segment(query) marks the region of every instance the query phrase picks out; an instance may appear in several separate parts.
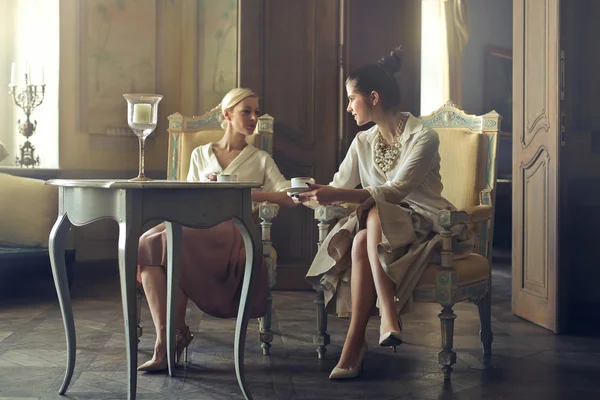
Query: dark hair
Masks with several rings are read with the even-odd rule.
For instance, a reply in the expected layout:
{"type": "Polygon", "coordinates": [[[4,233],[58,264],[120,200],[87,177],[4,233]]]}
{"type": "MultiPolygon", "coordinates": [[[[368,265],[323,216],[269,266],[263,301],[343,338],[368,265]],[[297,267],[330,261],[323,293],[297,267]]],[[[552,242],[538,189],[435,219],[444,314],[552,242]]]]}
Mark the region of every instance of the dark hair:
{"type": "Polygon", "coordinates": [[[374,91],[378,93],[380,97],[382,108],[388,110],[399,105],[400,101],[400,91],[394,75],[400,71],[402,62],[401,46],[390,51],[390,55],[382,57],[376,64],[368,64],[357,69],[352,72],[347,79],[346,83],[352,83],[356,91],[367,96],[374,91]]]}

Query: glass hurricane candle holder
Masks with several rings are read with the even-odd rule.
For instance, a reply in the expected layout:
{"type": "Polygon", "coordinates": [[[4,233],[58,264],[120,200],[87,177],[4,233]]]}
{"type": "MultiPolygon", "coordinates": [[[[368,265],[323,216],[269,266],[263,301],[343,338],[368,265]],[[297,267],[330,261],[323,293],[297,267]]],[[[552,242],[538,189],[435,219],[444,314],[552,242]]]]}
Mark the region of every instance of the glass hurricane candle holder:
{"type": "Polygon", "coordinates": [[[144,171],[144,148],[146,139],[155,129],[157,124],[158,110],[158,104],[164,96],[156,94],[149,94],[141,93],[139,94],[124,94],[123,96],[127,102],[127,118],[129,127],[139,139],[139,175],[130,181],[147,181],[152,179],[146,177],[144,171]]]}

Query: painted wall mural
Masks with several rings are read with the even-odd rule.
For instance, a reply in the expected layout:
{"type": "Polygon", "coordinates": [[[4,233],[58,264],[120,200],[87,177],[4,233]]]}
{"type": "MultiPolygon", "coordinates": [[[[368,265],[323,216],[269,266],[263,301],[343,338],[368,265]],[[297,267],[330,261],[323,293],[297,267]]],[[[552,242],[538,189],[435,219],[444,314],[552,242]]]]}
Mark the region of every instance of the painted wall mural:
{"type": "Polygon", "coordinates": [[[156,89],[156,40],[157,18],[155,1],[143,0],[87,0],[80,3],[80,41],[81,53],[80,90],[80,126],[82,131],[92,134],[118,135],[129,134],[126,121],[126,103],[121,94],[131,92],[145,92],[154,93],[156,89]]]}
{"type": "Polygon", "coordinates": [[[122,97],[123,93],[140,92],[154,93],[166,85],[196,85],[195,104],[198,108],[195,113],[201,114],[217,105],[225,93],[237,85],[237,28],[238,12],[236,0],[195,0],[195,6],[184,8],[182,0],[170,0],[166,3],[161,0],[88,0],[79,2],[80,59],[79,84],[79,131],[95,135],[124,136],[131,134],[126,122],[126,103],[122,97]],[[166,26],[162,29],[178,29],[172,25],[165,25],[164,14],[157,14],[157,9],[164,11],[164,7],[176,7],[171,10],[197,10],[195,25],[198,38],[182,37],[182,44],[187,40],[197,42],[196,65],[187,64],[183,68],[196,68],[196,82],[158,82],[159,68],[172,68],[180,60],[173,60],[173,65],[165,66],[164,60],[160,59],[158,37],[165,37],[164,32],[158,32],[159,26],[166,26]]]}
{"type": "Polygon", "coordinates": [[[217,105],[228,91],[236,86],[237,78],[237,22],[238,12],[236,0],[201,0],[200,9],[200,58],[199,62],[200,74],[199,87],[200,99],[199,104],[200,108],[199,112],[206,111],[217,105]]]}

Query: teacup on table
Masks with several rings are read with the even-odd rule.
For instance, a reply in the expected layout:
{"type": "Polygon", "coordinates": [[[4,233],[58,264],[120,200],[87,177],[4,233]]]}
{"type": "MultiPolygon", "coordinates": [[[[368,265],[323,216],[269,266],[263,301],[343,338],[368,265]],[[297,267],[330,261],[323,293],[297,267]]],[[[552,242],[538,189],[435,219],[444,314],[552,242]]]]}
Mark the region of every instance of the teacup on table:
{"type": "Polygon", "coordinates": [[[217,182],[234,182],[238,181],[238,175],[236,174],[217,174],[217,182]]]}

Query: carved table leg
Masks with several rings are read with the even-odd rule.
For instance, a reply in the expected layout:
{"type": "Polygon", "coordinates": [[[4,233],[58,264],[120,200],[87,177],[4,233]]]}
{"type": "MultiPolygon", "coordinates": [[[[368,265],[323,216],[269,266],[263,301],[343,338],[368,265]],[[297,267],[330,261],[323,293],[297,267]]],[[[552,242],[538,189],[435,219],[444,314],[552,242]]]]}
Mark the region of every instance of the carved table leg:
{"type": "Polygon", "coordinates": [[[75,327],[65,261],[65,253],[64,248],[66,237],[72,225],[65,213],[59,216],[52,229],[49,240],[49,252],[54,281],[60,305],[65,330],[67,345],[67,365],[64,379],[58,394],[64,395],[70,383],[74,370],[76,358],[76,342],[75,327]]]}
{"type": "Polygon", "coordinates": [[[167,252],[168,256],[167,265],[167,341],[167,353],[169,376],[175,376],[175,341],[176,309],[179,287],[179,280],[180,262],[182,242],[182,229],[181,225],[169,222],[165,222],[167,238],[167,252]]]}
{"type": "Polygon", "coordinates": [[[136,396],[137,374],[137,356],[136,285],[138,243],[141,232],[141,222],[137,213],[130,211],[126,217],[119,223],[119,247],[118,252],[122,302],[127,354],[128,368],[128,399],[133,400],[136,396]]]}
{"type": "Polygon", "coordinates": [[[254,285],[258,271],[262,264],[262,245],[259,234],[254,227],[251,217],[251,212],[247,212],[249,217],[243,220],[233,219],[243,237],[246,253],[246,263],[241,296],[236,324],[234,351],[234,357],[236,373],[239,385],[245,399],[252,400],[253,398],[247,387],[244,374],[244,352],[245,340],[254,285]]]}

